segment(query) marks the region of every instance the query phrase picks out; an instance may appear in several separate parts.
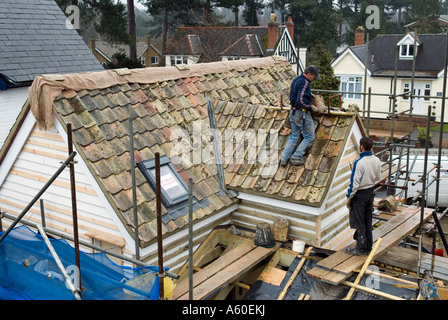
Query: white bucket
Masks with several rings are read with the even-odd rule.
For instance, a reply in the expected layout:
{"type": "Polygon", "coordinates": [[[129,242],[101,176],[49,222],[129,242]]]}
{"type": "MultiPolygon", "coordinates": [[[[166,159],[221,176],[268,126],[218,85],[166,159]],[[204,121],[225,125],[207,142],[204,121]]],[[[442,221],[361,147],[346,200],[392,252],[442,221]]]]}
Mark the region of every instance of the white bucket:
{"type": "Polygon", "coordinates": [[[293,243],[292,250],[299,253],[303,253],[305,246],[305,242],[300,240],[293,240],[293,243]]]}

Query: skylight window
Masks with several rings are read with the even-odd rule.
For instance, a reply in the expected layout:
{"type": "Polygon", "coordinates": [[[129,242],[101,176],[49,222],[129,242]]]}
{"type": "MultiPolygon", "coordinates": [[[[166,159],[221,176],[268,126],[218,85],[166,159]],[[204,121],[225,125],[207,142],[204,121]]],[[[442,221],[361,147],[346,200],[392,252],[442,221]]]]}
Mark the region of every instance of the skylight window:
{"type": "MultiPolygon", "coordinates": [[[[168,208],[179,203],[186,201],[188,198],[188,188],[184,181],[180,177],[167,156],[162,156],[160,159],[160,178],[162,202],[165,207],[168,208]]],[[[156,190],[156,180],[155,159],[148,159],[137,164],[139,168],[153,189],[156,190]]]]}

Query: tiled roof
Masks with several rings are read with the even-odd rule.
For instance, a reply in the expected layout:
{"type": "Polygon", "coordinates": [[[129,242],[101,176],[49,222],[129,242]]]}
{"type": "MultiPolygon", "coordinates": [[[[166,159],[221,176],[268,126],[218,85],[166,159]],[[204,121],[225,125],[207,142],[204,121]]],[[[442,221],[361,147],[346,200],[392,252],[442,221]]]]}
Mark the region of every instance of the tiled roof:
{"type": "MultiPolygon", "coordinates": [[[[238,128],[245,123],[249,126],[273,125],[280,126],[285,112],[267,112],[260,104],[279,106],[281,94],[285,95],[295,74],[291,67],[285,60],[281,63],[270,57],[248,63],[241,61],[195,65],[201,71],[201,75],[189,75],[173,67],[166,67],[165,79],[158,82],[159,68],[146,68],[138,72],[147,72],[148,83],[124,83],[101,89],[64,90],[54,101],[54,110],[59,120],[64,126],[70,122],[73,128],[74,142],[80,155],[90,168],[95,178],[119,216],[132,234],[134,226],[133,216],[130,165],[128,121],[130,115],[135,116],[133,123],[136,161],[153,158],[156,152],[169,156],[180,176],[187,182],[190,176],[193,180],[193,193],[198,200],[208,199],[209,205],[194,211],[194,219],[200,219],[228,207],[238,200],[219,195],[219,182],[217,176],[217,167],[214,162],[209,123],[207,111],[207,98],[214,100],[217,107],[216,122],[219,128],[238,128]],[[219,108],[223,103],[218,100],[227,101],[226,107],[219,108]],[[169,73],[175,74],[171,80],[166,78],[169,73]],[[263,62],[263,67],[256,67],[258,61],[263,62]],[[232,107],[231,101],[242,103],[232,107]],[[194,137],[195,132],[200,134],[197,141],[194,137]]],[[[136,170],[138,212],[140,241],[144,246],[156,238],[155,208],[155,194],[139,170],[136,170]]],[[[188,216],[181,216],[163,224],[164,233],[169,233],[185,226],[188,220],[188,216]]],[[[163,208],[161,213],[166,214],[167,210],[163,208]]],[[[249,174],[256,174],[253,169],[249,174]]],[[[230,170],[226,165],[226,173],[230,170]]]]}
{"type": "Polygon", "coordinates": [[[182,38],[167,49],[163,54],[180,55],[200,55],[204,53],[204,50],[199,35],[193,34],[189,34],[182,38]]]}
{"type": "Polygon", "coordinates": [[[56,3],[52,0],[1,0],[0,5],[0,72],[10,79],[15,82],[23,82],[32,81],[37,75],[53,73],[74,73],[104,70],[75,29],[67,29],[66,24],[66,17],[56,3]]]}
{"type": "MultiPolygon", "coordinates": [[[[204,48],[204,53],[202,57],[202,62],[218,61],[221,60],[220,54],[227,49],[239,39],[247,34],[252,34],[257,35],[258,39],[261,44],[262,49],[266,51],[267,47],[268,31],[268,26],[248,26],[236,27],[230,26],[228,27],[181,27],[177,28],[174,38],[175,41],[184,37],[189,34],[195,34],[200,37],[202,45],[204,48]]],[[[281,36],[285,27],[286,26],[279,26],[279,31],[278,35],[281,36]]],[[[264,56],[268,55],[265,51],[264,56]]]]}
{"type": "MultiPolygon", "coordinates": [[[[419,34],[418,38],[420,42],[415,63],[415,69],[416,75],[425,76],[435,76],[444,68],[446,39],[446,34],[419,34]]],[[[368,67],[373,75],[380,75],[387,71],[389,76],[393,76],[393,72],[395,68],[395,54],[398,42],[403,39],[404,35],[379,35],[369,42],[369,48],[368,67]]],[[[412,66],[412,60],[405,60],[399,59],[397,68],[399,76],[404,75],[411,76],[412,66]]],[[[366,44],[350,47],[357,57],[365,64],[366,58],[366,44]]]]}
{"type": "Polygon", "coordinates": [[[225,56],[255,56],[260,57],[264,56],[263,50],[262,50],[260,42],[257,35],[253,34],[246,34],[240,38],[228,48],[219,54],[225,56]]]}
{"type": "Polygon", "coordinates": [[[280,155],[286,143],[291,130],[283,126],[288,111],[272,108],[266,105],[258,105],[227,102],[217,103],[216,113],[218,111],[217,122],[221,132],[225,132],[223,140],[227,146],[223,153],[227,152],[230,145],[234,150],[229,152],[224,164],[226,184],[230,188],[240,191],[312,206],[320,206],[326,195],[333,177],[338,161],[342,155],[345,143],[355,119],[354,115],[319,115],[314,118],[316,139],[310,149],[304,166],[292,166],[288,163],[286,167],[279,166],[280,155]],[[254,141],[261,140],[265,145],[258,143],[258,148],[254,148],[254,141]],[[252,143],[252,147],[243,145],[252,143]]]}

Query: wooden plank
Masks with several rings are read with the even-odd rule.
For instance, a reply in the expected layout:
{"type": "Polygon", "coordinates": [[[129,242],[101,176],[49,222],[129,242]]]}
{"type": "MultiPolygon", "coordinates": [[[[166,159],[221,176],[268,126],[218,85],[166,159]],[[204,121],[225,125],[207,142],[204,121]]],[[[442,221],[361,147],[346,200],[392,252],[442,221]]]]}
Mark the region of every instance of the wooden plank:
{"type": "MultiPolygon", "coordinates": [[[[277,301],[278,300],[283,300],[286,295],[287,291],[288,293],[289,288],[297,276],[300,271],[306,260],[306,259],[307,258],[303,257],[302,258],[298,265],[291,276],[284,288],[278,297],[277,301]]],[[[306,250],[305,255],[306,256],[308,256],[310,253],[313,247],[310,247],[306,250]]]]}
{"type": "MultiPolygon", "coordinates": [[[[379,238],[373,248],[369,255],[365,261],[361,270],[355,280],[354,285],[357,286],[364,275],[365,271],[366,273],[367,268],[375,255],[382,241],[382,238],[379,238]]],[[[355,287],[351,287],[347,295],[344,300],[350,300],[352,297],[354,293],[355,289],[355,287]]]]}
{"type": "MultiPolygon", "coordinates": [[[[372,234],[373,236],[373,241],[376,241],[379,237],[383,237],[389,232],[405,221],[411,218],[417,211],[417,210],[411,210],[398,215],[388,221],[379,227],[374,230],[372,234]]],[[[316,266],[329,270],[331,270],[337,265],[352,257],[352,255],[345,252],[345,248],[338,251],[327,258],[319,262],[316,266]]],[[[353,243],[347,247],[354,248],[356,244],[353,243]]]]}
{"type": "MultiPolygon", "coordinates": [[[[372,234],[374,242],[380,237],[383,237],[397,226],[409,219],[416,213],[418,209],[410,210],[404,213],[398,215],[388,221],[379,227],[374,230],[372,234]]],[[[343,248],[317,264],[317,266],[328,270],[332,270],[335,266],[353,257],[354,256],[345,252],[345,248],[343,248]]],[[[357,243],[353,243],[348,246],[348,248],[354,248],[357,243]]]]}
{"type": "Polygon", "coordinates": [[[266,267],[262,273],[259,277],[258,280],[277,286],[281,286],[280,285],[284,278],[287,272],[287,271],[274,267],[270,266],[266,266],[266,267]]]}
{"type": "MultiPolygon", "coordinates": [[[[406,235],[410,233],[418,227],[420,220],[420,213],[418,212],[404,222],[388,232],[383,236],[383,240],[379,248],[378,247],[377,255],[380,255],[386,251],[389,247],[393,246],[402,240],[406,235]]],[[[352,271],[361,265],[362,265],[365,260],[365,256],[353,256],[348,259],[334,267],[332,270],[338,272],[347,274],[351,274],[352,271]]],[[[430,212],[426,212],[426,218],[429,218],[430,212]]],[[[389,230],[389,228],[384,228],[384,230],[389,230]]]]}
{"type": "MultiPolygon", "coordinates": [[[[356,256],[348,254],[344,249],[335,253],[318,263],[316,267],[309,271],[307,274],[333,284],[338,284],[350,276],[354,270],[363,264],[366,260],[366,256],[356,256]],[[317,268],[326,269],[326,273],[315,270],[317,268]]],[[[385,252],[388,248],[398,243],[404,237],[418,227],[420,220],[420,209],[411,207],[409,211],[405,211],[391,219],[378,228],[374,230],[373,234],[374,242],[381,236],[383,240],[376,254],[380,255],[385,252]]],[[[424,221],[432,215],[429,209],[424,212],[424,221]]],[[[349,246],[354,247],[355,243],[349,246]]]]}
{"type": "MultiPolygon", "coordinates": [[[[239,259],[230,264],[227,261],[227,267],[226,267],[213,275],[205,281],[194,287],[193,298],[195,300],[201,300],[206,298],[223,286],[234,281],[242,276],[254,266],[273,252],[272,249],[268,249],[263,247],[257,247],[244,255],[239,259]]],[[[189,298],[187,293],[177,298],[180,300],[185,300],[189,298]]],[[[230,253],[226,255],[228,257],[230,253]]]]}
{"type": "MultiPolygon", "coordinates": [[[[256,246],[246,242],[241,245],[230,251],[227,254],[222,256],[208,265],[200,271],[193,275],[193,286],[194,288],[211,277],[225,268],[230,264],[239,259],[248,252],[254,249],[256,246]]],[[[189,292],[189,284],[188,277],[176,285],[176,287],[173,292],[173,301],[185,294],[189,292]]]]}
{"type": "MultiPolygon", "coordinates": [[[[417,271],[418,252],[412,249],[400,247],[395,247],[388,249],[386,253],[376,259],[376,262],[382,263],[410,271],[415,272],[417,271]]],[[[421,268],[432,271],[433,277],[441,280],[448,281],[448,258],[436,256],[422,252],[421,261],[421,268]]]]}

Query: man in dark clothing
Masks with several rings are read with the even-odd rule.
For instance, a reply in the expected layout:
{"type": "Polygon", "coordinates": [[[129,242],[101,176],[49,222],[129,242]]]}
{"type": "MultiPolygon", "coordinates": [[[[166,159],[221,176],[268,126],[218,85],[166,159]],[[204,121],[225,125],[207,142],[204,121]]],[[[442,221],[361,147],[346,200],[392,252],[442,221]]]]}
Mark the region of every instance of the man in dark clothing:
{"type": "Polygon", "coordinates": [[[304,156],[307,150],[312,144],[315,137],[313,120],[311,114],[312,110],[317,112],[318,108],[312,104],[312,98],[311,89],[309,84],[316,79],[320,80],[318,73],[318,67],[311,65],[304,70],[303,74],[294,78],[291,84],[290,95],[291,109],[290,113],[291,133],[281,155],[281,165],[285,167],[290,159],[291,165],[299,166],[304,164],[306,159],[304,156]],[[301,143],[296,147],[302,133],[303,139],[301,143]]]}
{"type": "Polygon", "coordinates": [[[372,153],[371,149],[373,145],[373,140],[367,137],[360,138],[360,158],[355,161],[353,167],[347,194],[347,206],[350,210],[349,215],[349,221],[351,229],[356,229],[354,236],[356,243],[355,249],[347,248],[346,252],[357,255],[366,255],[370,253],[373,244],[372,233],[372,219],[374,192],[374,187],[380,182],[381,176],[381,161],[372,153]]]}

